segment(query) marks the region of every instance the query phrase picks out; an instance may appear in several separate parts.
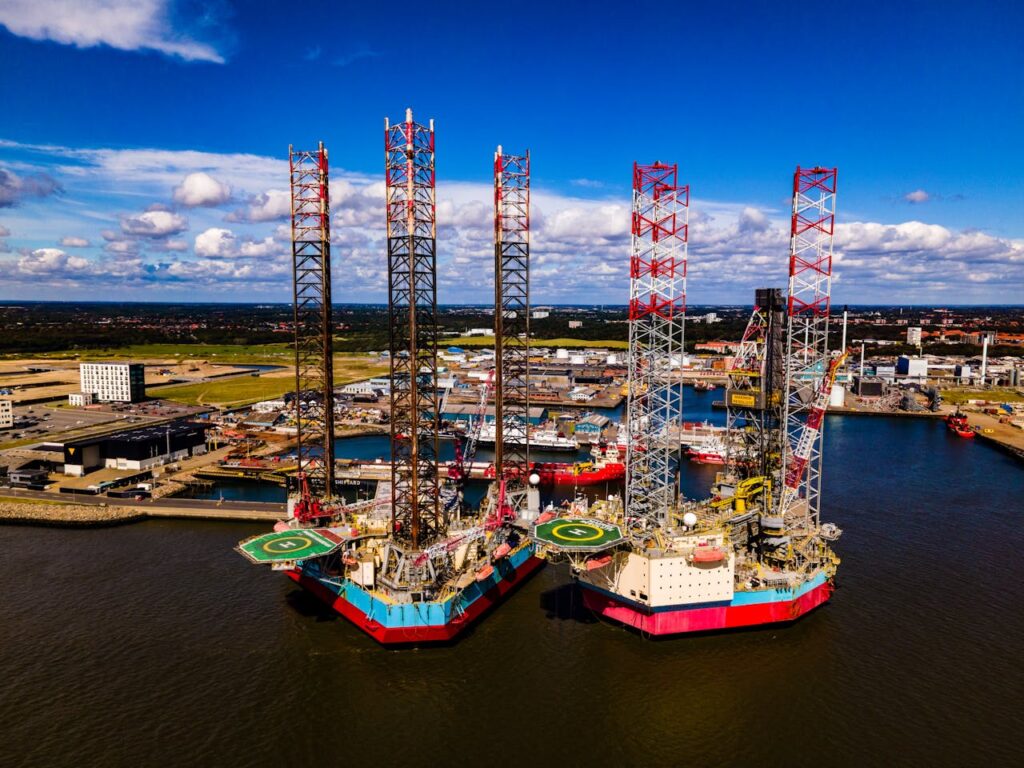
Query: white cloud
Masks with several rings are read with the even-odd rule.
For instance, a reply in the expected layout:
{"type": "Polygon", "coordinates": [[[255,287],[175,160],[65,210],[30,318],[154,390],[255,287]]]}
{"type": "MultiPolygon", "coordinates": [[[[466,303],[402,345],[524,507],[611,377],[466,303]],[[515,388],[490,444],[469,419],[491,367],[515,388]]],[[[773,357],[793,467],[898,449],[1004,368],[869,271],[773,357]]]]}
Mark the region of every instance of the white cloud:
{"type": "Polygon", "coordinates": [[[267,236],[263,240],[257,241],[248,241],[242,242],[239,250],[239,254],[244,257],[260,257],[281,256],[288,253],[288,249],[281,243],[272,236],[267,236]]]}
{"type": "Polygon", "coordinates": [[[11,171],[0,167],[0,208],[15,206],[27,198],[34,197],[45,197],[61,191],[59,183],[46,173],[33,173],[23,177],[11,171]]]}
{"type": "Polygon", "coordinates": [[[236,255],[236,237],[232,231],[224,228],[210,228],[196,236],[194,247],[196,255],[211,258],[221,258],[230,257],[236,255]]]}
{"type": "Polygon", "coordinates": [[[43,248],[35,250],[19,259],[17,264],[19,271],[26,275],[43,275],[47,276],[56,275],[65,271],[81,271],[89,267],[89,260],[75,256],[70,257],[62,250],[54,248],[43,248]]]}
{"type": "Polygon", "coordinates": [[[60,239],[59,244],[64,247],[77,247],[75,248],[88,247],[91,245],[90,241],[82,237],[66,236],[60,239]]]}
{"type": "Polygon", "coordinates": [[[168,239],[158,241],[150,246],[150,250],[154,251],[173,252],[180,252],[187,251],[189,247],[188,242],[181,240],[168,239]]]}
{"type": "Polygon", "coordinates": [[[223,63],[224,57],[212,46],[195,40],[174,30],[170,21],[168,0],[4,0],[0,5],[0,22],[14,34],[36,40],[49,40],[82,48],[105,45],[125,51],[152,50],[189,60],[223,63]]]}
{"type": "Polygon", "coordinates": [[[104,250],[115,255],[137,255],[139,251],[139,245],[137,241],[125,239],[111,240],[104,246],[104,250]]]}
{"type": "Polygon", "coordinates": [[[904,195],[904,200],[912,204],[917,204],[926,202],[931,199],[931,195],[926,191],[922,189],[918,189],[904,195]]]}
{"type": "Polygon", "coordinates": [[[201,171],[188,174],[180,184],[173,189],[173,197],[174,201],[189,207],[221,205],[231,199],[231,190],[228,185],[215,179],[207,173],[201,171]]]}
{"type": "Polygon", "coordinates": [[[188,228],[188,219],[178,214],[163,210],[150,210],[135,216],[122,217],[121,228],[124,233],[135,236],[158,238],[183,232],[188,228]]]}
{"type": "Polygon", "coordinates": [[[227,281],[238,283],[247,290],[252,286],[258,285],[262,288],[269,284],[274,287],[287,283],[290,273],[285,265],[205,259],[191,261],[178,261],[168,266],[165,272],[172,278],[188,283],[207,285],[213,284],[220,285],[227,281]]]}
{"type": "MultiPolygon", "coordinates": [[[[63,271],[68,280],[148,290],[155,286],[197,290],[195,298],[221,297],[229,290],[242,299],[254,290],[287,301],[290,290],[288,165],[284,160],[266,157],[157,150],[82,150],[25,146],[0,141],[0,152],[15,147],[32,157],[45,157],[51,164],[16,168],[21,177],[38,170],[52,171],[67,191],[58,204],[45,200],[23,205],[38,227],[25,218],[4,218],[24,238],[29,230],[55,241],[66,231],[108,243],[107,253],[90,255],[87,270],[63,271]],[[239,223],[226,228],[220,212],[196,207],[188,213],[197,236],[184,234],[190,222],[177,211],[152,209],[127,218],[121,227],[110,229],[117,210],[142,210],[154,201],[167,201],[168,191],[198,172],[229,186],[245,205],[227,217],[239,223]],[[89,218],[65,219],[48,215],[88,199],[89,218]]],[[[1015,301],[1024,289],[1024,242],[973,230],[959,231],[926,222],[841,221],[837,228],[835,263],[837,293],[845,301],[1015,301]]],[[[532,190],[531,276],[534,302],[589,301],[624,303],[628,294],[629,196],[597,200],[549,192],[537,187],[532,190]]],[[[754,286],[786,284],[789,210],[693,198],[690,215],[690,296],[692,302],[749,301],[754,286]]],[[[331,184],[332,258],[338,300],[378,301],[387,296],[383,188],[380,178],[335,169],[331,184]]],[[[493,189],[489,183],[438,180],[438,260],[440,300],[446,302],[487,300],[493,260],[493,189]]],[[[0,258],[0,274],[22,275],[15,256],[0,258]]],[[[40,243],[19,241],[19,254],[40,243]]],[[[38,281],[26,280],[26,296],[38,281]]]]}
{"type": "Polygon", "coordinates": [[[249,199],[247,208],[235,211],[226,218],[230,221],[264,222],[288,218],[291,213],[291,196],[289,190],[270,189],[249,199]]]}

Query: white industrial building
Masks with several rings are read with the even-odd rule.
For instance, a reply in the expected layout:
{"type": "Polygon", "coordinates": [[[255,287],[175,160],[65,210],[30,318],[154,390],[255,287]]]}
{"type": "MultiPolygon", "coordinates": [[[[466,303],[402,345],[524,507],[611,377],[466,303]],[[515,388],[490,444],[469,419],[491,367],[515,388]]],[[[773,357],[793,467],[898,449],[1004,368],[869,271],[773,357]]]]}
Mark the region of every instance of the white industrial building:
{"type": "Polygon", "coordinates": [[[90,392],[77,392],[69,394],[69,405],[73,407],[84,407],[93,405],[94,401],[94,395],[90,392]]]}
{"type": "Polygon", "coordinates": [[[0,429],[12,428],[14,423],[13,414],[13,404],[11,400],[7,399],[0,399],[0,429]]]}
{"type": "Polygon", "coordinates": [[[123,363],[106,362],[102,363],[80,363],[81,392],[93,395],[96,400],[102,402],[139,402],[145,398],[144,364],[138,363],[123,363]]]}
{"type": "Polygon", "coordinates": [[[904,381],[916,381],[922,383],[927,379],[929,366],[927,358],[902,356],[897,359],[896,372],[902,377],[904,381]]]}
{"type": "Polygon", "coordinates": [[[358,395],[374,395],[378,393],[386,394],[390,394],[390,378],[386,377],[377,377],[344,385],[340,390],[341,394],[358,395]]]}
{"type": "Polygon", "coordinates": [[[918,345],[922,343],[922,329],[919,327],[908,327],[906,337],[907,344],[918,345]]]}
{"type": "Polygon", "coordinates": [[[277,399],[262,401],[253,404],[252,410],[261,413],[279,412],[284,410],[288,407],[288,403],[282,398],[277,399]]]}

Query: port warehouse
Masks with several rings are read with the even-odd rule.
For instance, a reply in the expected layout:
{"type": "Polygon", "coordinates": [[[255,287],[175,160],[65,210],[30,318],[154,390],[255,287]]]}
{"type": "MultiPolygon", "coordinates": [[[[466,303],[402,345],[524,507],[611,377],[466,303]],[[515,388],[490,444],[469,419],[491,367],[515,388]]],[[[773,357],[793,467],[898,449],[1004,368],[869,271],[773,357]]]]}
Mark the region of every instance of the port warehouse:
{"type": "MultiPolygon", "coordinates": [[[[479,405],[463,404],[450,404],[441,414],[441,420],[453,423],[462,423],[471,427],[478,417],[480,410],[479,405]]],[[[528,419],[531,425],[538,425],[548,421],[548,412],[546,408],[530,406],[528,419]]],[[[496,407],[488,404],[484,412],[484,419],[488,424],[496,419],[496,407]]]]}
{"type": "Polygon", "coordinates": [[[63,445],[64,475],[83,476],[93,470],[103,467],[122,470],[148,470],[166,463],[206,453],[205,426],[190,421],[181,421],[164,425],[152,426],[68,442],[63,445]]]}

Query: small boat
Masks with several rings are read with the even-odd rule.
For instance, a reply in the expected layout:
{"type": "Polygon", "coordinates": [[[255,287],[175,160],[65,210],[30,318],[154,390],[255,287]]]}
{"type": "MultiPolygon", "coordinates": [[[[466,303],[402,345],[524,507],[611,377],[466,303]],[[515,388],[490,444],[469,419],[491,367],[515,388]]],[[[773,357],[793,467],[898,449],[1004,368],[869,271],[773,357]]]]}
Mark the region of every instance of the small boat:
{"type": "Polygon", "coordinates": [[[946,421],[947,428],[955,434],[962,438],[972,438],[976,435],[970,427],[967,417],[958,410],[954,413],[951,413],[947,416],[946,421]]]}
{"type": "Polygon", "coordinates": [[[686,452],[691,461],[703,464],[725,464],[727,451],[726,447],[723,441],[716,436],[706,441],[702,446],[692,447],[686,452]]]}
{"type": "Polygon", "coordinates": [[[591,571],[596,570],[604,567],[611,563],[612,559],[612,555],[606,555],[599,557],[591,558],[586,561],[586,570],[591,571]]]}
{"type": "Polygon", "coordinates": [[[488,580],[492,576],[494,572],[494,568],[491,564],[486,565],[477,572],[475,578],[477,582],[482,582],[488,580]]]}
{"type": "Polygon", "coordinates": [[[698,546],[693,552],[691,560],[696,563],[711,563],[720,562],[724,559],[725,555],[724,551],[720,547],[704,546],[698,546]]]}
{"type": "Polygon", "coordinates": [[[497,560],[506,557],[511,551],[511,546],[507,543],[503,543],[494,549],[492,555],[492,559],[497,560]]]}

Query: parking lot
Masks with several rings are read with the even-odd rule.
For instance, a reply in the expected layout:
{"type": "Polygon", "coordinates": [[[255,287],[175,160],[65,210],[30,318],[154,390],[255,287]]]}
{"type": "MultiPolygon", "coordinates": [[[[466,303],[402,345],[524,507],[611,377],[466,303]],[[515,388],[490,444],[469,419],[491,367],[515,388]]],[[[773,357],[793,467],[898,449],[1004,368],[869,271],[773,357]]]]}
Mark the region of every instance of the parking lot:
{"type": "Polygon", "coordinates": [[[63,441],[68,433],[80,437],[82,431],[106,426],[138,426],[165,419],[186,417],[207,409],[157,401],[149,401],[135,404],[109,404],[88,408],[57,407],[39,404],[14,407],[14,427],[0,432],[0,443],[20,441],[29,439],[63,441]]]}
{"type": "Polygon", "coordinates": [[[37,404],[28,406],[15,406],[14,411],[14,428],[5,431],[0,439],[7,440],[18,440],[35,437],[44,440],[54,435],[72,430],[92,427],[106,423],[117,421],[122,418],[120,414],[98,411],[88,411],[83,409],[55,408],[37,404]]]}

